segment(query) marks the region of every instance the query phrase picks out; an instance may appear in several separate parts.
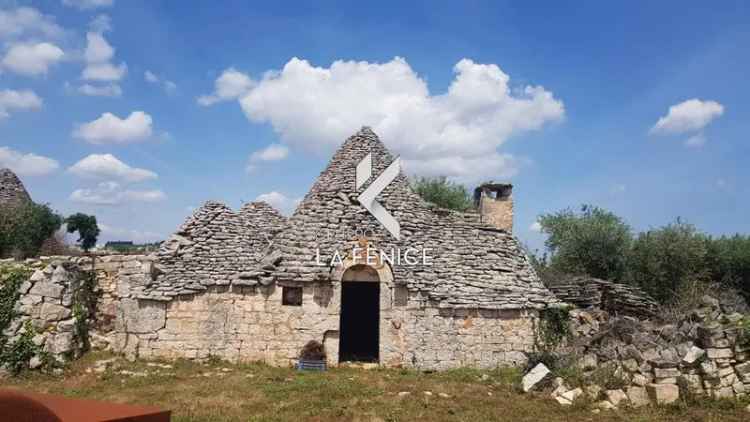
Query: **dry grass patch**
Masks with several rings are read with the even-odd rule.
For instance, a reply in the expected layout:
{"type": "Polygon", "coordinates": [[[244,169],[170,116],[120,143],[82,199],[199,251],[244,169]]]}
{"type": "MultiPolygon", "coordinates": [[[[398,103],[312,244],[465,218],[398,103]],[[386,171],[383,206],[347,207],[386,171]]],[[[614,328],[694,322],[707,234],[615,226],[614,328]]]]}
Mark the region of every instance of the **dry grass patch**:
{"type": "Polygon", "coordinates": [[[518,371],[508,369],[485,371],[463,369],[445,372],[425,373],[410,370],[338,368],[321,373],[311,372],[301,373],[289,368],[276,368],[258,364],[233,365],[221,362],[198,363],[186,361],[163,363],[172,367],[149,366],[146,362],[129,363],[119,359],[114,366],[99,374],[89,370],[95,362],[112,356],[102,354],[90,354],[70,367],[62,377],[31,373],[14,378],[0,380],[2,386],[108,401],[154,405],[173,410],[173,422],[238,421],[408,421],[419,420],[442,421],[646,421],[711,421],[722,422],[747,421],[750,417],[742,403],[707,401],[699,404],[615,411],[593,414],[585,404],[562,408],[543,394],[520,394],[515,386],[519,378],[518,371]],[[136,376],[124,374],[119,371],[129,371],[136,376]]]}

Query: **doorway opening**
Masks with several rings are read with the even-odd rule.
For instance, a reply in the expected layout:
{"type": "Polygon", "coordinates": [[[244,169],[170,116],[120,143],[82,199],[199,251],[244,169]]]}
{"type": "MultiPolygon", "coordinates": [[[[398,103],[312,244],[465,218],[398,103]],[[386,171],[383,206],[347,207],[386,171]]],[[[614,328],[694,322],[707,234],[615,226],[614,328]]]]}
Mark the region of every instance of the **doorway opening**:
{"type": "Polygon", "coordinates": [[[369,281],[343,281],[341,295],[340,335],[339,352],[339,361],[379,362],[380,283],[369,281]]]}

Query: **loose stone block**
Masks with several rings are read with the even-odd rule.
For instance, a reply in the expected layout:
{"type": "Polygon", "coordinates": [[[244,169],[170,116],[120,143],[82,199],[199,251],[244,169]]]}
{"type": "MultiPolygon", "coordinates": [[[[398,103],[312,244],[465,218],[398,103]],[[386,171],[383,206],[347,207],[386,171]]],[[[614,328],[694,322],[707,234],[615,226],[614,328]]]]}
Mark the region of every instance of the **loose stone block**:
{"type": "Polygon", "coordinates": [[[626,392],[628,399],[631,405],[635,407],[639,407],[644,406],[650,404],[650,402],[646,388],[642,387],[631,386],[626,388],[626,392]]]}
{"type": "Polygon", "coordinates": [[[63,286],[49,282],[42,281],[37,283],[31,288],[29,292],[30,294],[42,296],[51,298],[60,299],[62,295],[64,288],[63,286]]]}
{"type": "Polygon", "coordinates": [[[667,404],[675,402],[679,399],[679,386],[672,384],[650,384],[645,387],[652,401],[658,404],[667,404]]]}
{"type": "Polygon", "coordinates": [[[550,370],[543,364],[539,363],[530,371],[522,378],[522,389],[525,393],[532,389],[548,375],[550,374],[550,370]]]}
{"type": "Polygon", "coordinates": [[[730,348],[707,348],[706,352],[709,359],[726,359],[730,358],[734,356],[734,351],[730,348]]]}

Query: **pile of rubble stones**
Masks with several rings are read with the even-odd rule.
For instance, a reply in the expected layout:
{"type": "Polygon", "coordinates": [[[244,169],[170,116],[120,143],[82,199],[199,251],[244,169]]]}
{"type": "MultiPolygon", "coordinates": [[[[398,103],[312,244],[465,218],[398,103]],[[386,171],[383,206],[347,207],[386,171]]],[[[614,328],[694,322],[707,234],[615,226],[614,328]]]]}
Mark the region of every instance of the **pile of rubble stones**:
{"type": "Polygon", "coordinates": [[[540,363],[524,376],[522,388],[526,391],[542,388],[550,390],[553,398],[563,405],[571,404],[580,397],[587,397],[600,409],[609,409],[625,405],[636,406],[672,403],[683,397],[744,398],[750,393],[750,341],[741,326],[747,317],[737,312],[727,312],[715,298],[704,296],[700,307],[670,323],[642,320],[629,316],[613,316],[602,310],[571,310],[572,338],[556,352],[561,356],[567,356],[581,370],[585,385],[571,386],[562,378],[554,378],[552,371],[540,363]],[[594,372],[609,369],[609,373],[624,387],[608,390],[592,381],[594,372]]]}

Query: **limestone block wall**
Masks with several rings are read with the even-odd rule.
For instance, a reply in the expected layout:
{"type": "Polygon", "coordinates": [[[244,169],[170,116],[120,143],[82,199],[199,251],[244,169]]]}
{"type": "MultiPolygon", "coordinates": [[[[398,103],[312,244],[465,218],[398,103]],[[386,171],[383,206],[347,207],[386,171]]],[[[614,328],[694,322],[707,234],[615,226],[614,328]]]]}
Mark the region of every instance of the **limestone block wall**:
{"type": "Polygon", "coordinates": [[[97,308],[95,326],[98,334],[106,336],[114,331],[118,308],[122,299],[132,298],[131,287],[145,284],[150,281],[151,275],[156,257],[152,255],[106,255],[104,256],[96,256],[92,262],[90,258],[79,258],[79,265],[83,268],[94,271],[98,293],[97,308]]]}
{"type": "MultiPolygon", "coordinates": [[[[215,286],[204,293],[180,297],[168,302],[149,300],[122,299],[116,326],[116,348],[130,356],[146,357],[203,359],[212,356],[232,361],[259,361],[282,366],[293,364],[304,344],[311,340],[324,342],[330,365],[338,364],[338,348],[341,284],[336,282],[304,285],[302,306],[282,306],[282,286],[215,286]]],[[[524,363],[526,359],[525,353],[533,350],[535,314],[517,311],[493,311],[443,310],[425,305],[416,294],[402,306],[395,305],[394,288],[384,284],[381,288],[380,337],[380,362],[387,366],[419,367],[425,369],[445,369],[463,366],[486,368],[524,363]]]]}

